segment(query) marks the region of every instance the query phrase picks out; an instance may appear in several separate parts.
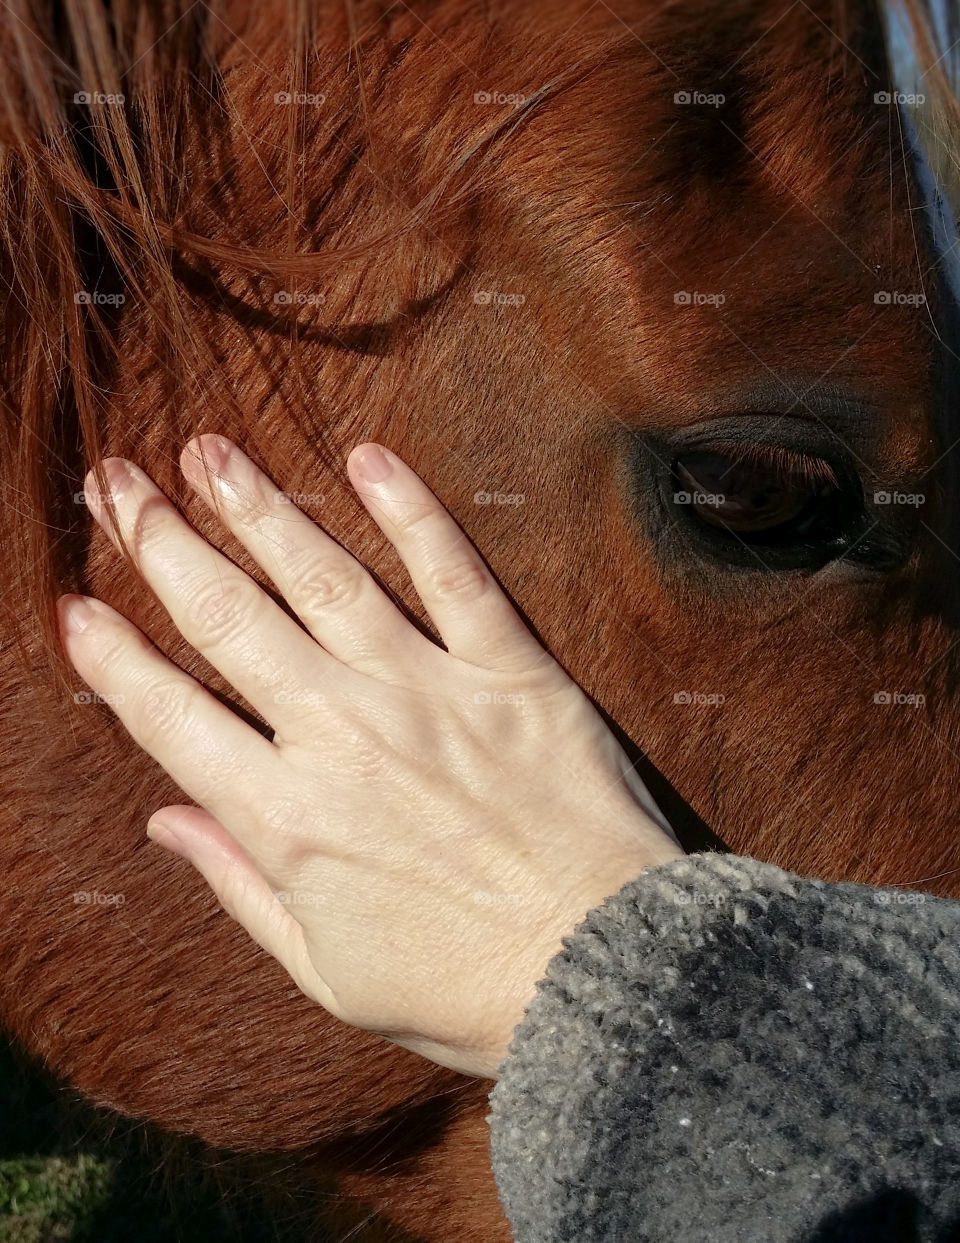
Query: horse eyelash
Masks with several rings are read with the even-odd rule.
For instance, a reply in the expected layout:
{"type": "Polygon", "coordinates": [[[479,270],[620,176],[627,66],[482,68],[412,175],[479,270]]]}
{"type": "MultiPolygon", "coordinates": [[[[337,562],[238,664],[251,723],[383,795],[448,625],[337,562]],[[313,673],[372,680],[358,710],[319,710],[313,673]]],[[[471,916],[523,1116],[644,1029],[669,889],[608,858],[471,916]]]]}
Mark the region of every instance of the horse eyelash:
{"type": "Polygon", "coordinates": [[[711,447],[710,452],[731,458],[732,464],[759,467],[781,480],[802,476],[813,486],[841,486],[836,470],[827,460],[817,456],[777,446],[754,444],[736,443],[711,447]]]}

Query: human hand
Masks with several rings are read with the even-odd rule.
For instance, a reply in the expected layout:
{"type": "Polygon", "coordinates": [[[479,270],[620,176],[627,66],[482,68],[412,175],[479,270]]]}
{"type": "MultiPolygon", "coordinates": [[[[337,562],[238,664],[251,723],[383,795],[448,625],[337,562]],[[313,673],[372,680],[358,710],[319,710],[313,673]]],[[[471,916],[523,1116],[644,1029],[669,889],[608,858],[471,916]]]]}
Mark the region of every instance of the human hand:
{"type": "MultiPolygon", "coordinates": [[[[250,552],[306,627],[302,630],[252,579],[200,537],[139,468],[118,458],[104,462],[117,522],[140,571],[181,632],[247,699],[275,732],[270,742],[159,653],[134,626],[102,602],[70,595],[59,602],[64,646],[79,675],[114,708],[131,734],[199,806],[166,807],[150,817],[149,835],[196,866],[228,912],[287,969],[300,988],[336,1016],[464,1073],[493,1077],[547,963],[583,916],[642,870],[682,854],[626,756],[589,700],[525,627],[469,540],[419,478],[393,454],[373,444],[356,447],[347,461],[350,478],[370,513],[395,547],[448,651],[413,626],[354,558],[294,507],[234,444],[209,434],[188,445],[180,460],[186,478],[250,552]]],[[[101,526],[116,540],[92,473],[85,482],[88,504],[101,526]]]]}

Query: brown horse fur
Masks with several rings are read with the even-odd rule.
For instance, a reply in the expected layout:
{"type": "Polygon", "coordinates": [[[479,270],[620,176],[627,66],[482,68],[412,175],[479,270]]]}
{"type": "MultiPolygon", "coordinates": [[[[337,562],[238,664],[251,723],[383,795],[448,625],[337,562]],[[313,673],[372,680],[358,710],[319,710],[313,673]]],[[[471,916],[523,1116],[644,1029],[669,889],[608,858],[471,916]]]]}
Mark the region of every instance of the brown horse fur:
{"type": "MultiPolygon", "coordinates": [[[[427,1240],[509,1239],[488,1166],[484,1084],[466,1080],[328,1018],[221,912],[198,876],[144,839],[146,816],[179,793],[102,706],[71,701],[80,684],[61,662],[50,609],[58,591],[80,588],[118,607],[179,664],[225,695],[231,689],[182,642],[152,597],[74,500],[86,469],[106,453],[136,459],[206,536],[262,580],[254,565],[178,480],[182,441],[196,430],[224,431],[420,613],[400,570],[345,483],[344,454],[366,437],[390,444],[418,469],[468,530],[543,640],[645,756],[642,769],[687,842],[708,827],[725,845],[806,873],[960,893],[960,706],[951,403],[955,341],[897,110],[873,101],[889,84],[878,16],[870,4],[550,0],[291,6],[276,4],[11,0],[0,16],[3,543],[1,682],[5,707],[0,825],[3,1024],[25,1047],[96,1102],[237,1151],[294,1150],[395,1226],[427,1240]],[[848,455],[877,525],[860,550],[812,569],[711,560],[656,499],[656,480],[678,442],[723,417],[777,454],[848,455]],[[872,507],[878,489],[926,495],[922,507],[872,507]],[[926,306],[875,303],[882,290],[926,293],[926,306]],[[679,291],[723,292],[724,305],[676,305],[679,291]],[[878,692],[924,694],[923,707],[876,705],[878,692]],[[725,95],[718,107],[675,103],[680,90],[725,95]],[[125,94],[125,103],[73,103],[77,91],[125,94]],[[523,494],[523,504],[475,504],[476,492],[523,494]],[[123,905],[76,904],[76,892],[123,895],[123,905]],[[682,691],[715,697],[710,705],[675,702],[682,691]]],[[[940,54],[925,6],[910,7],[915,40],[929,64],[940,54]]],[[[942,94],[945,60],[926,80],[942,94]]]]}

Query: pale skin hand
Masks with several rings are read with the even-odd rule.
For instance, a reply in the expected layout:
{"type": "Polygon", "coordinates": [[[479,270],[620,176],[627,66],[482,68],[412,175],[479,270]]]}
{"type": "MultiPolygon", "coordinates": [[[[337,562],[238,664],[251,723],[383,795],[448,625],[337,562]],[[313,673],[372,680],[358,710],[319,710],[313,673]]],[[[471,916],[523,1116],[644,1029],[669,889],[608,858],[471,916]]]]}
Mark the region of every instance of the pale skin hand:
{"type": "MultiPolygon", "coordinates": [[[[348,458],[348,475],[371,515],[397,550],[448,652],[411,625],[355,559],[296,509],[233,443],[209,434],[188,445],[180,459],[186,478],[248,549],[307,628],[302,630],[244,573],[202,539],[139,468],[118,458],[104,463],[121,527],[140,570],[183,635],[241,692],[276,732],[270,742],[160,654],[132,624],[102,602],[70,595],[60,601],[63,642],[78,673],[101,696],[123,696],[115,709],[134,739],[161,764],[196,805],[167,807],[152,815],[147,831],[156,842],[186,857],[199,870],[227,911],[286,968],[301,989],[336,1016],[464,1073],[493,1077],[547,963],[584,914],[646,868],[682,855],[623,751],[587,698],[524,626],[473,546],[421,480],[393,454],[376,445],[358,446],[348,458]]],[[[89,507],[108,534],[111,526],[91,473],[86,480],[89,507]]]]}

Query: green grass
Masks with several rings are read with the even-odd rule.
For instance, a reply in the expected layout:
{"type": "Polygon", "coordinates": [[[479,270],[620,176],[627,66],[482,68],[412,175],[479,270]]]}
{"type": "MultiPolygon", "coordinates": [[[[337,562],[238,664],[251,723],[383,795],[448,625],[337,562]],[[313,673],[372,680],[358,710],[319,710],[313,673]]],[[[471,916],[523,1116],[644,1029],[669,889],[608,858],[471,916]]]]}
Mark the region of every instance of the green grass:
{"type": "Polygon", "coordinates": [[[196,1142],[165,1137],[152,1130],[91,1107],[0,1042],[0,1243],[236,1243],[321,1243],[340,1234],[318,1234],[321,1192],[296,1187],[279,1171],[289,1160],[274,1159],[277,1176],[272,1178],[268,1159],[257,1163],[210,1152],[196,1142]]]}
{"type": "Polygon", "coordinates": [[[116,1162],[80,1153],[72,1158],[54,1157],[34,1157],[14,1158],[0,1162],[0,1243],[46,1243],[53,1240],[70,1240],[89,1233],[95,1220],[109,1204],[116,1171],[116,1162]]]}

